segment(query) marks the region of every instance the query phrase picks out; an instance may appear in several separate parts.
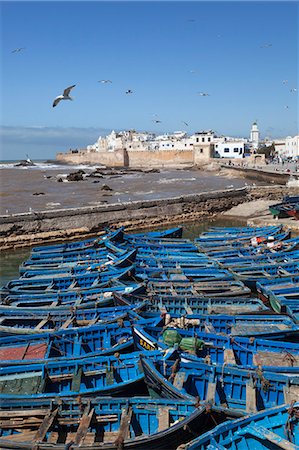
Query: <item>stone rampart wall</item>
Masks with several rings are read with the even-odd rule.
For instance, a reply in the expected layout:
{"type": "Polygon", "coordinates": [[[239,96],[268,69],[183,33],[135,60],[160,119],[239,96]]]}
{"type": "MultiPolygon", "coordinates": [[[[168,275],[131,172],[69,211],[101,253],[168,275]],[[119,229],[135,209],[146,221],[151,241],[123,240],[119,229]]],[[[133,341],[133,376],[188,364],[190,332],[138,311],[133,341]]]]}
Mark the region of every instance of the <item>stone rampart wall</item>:
{"type": "Polygon", "coordinates": [[[122,225],[137,229],[145,228],[156,225],[161,226],[176,223],[181,223],[195,220],[199,221],[219,214],[237,205],[254,199],[265,198],[271,200],[280,200],[283,195],[295,195],[299,189],[289,189],[279,186],[264,187],[260,186],[254,189],[249,187],[240,189],[194,194],[168,199],[113,204],[94,207],[88,207],[31,213],[18,214],[0,217],[0,249],[11,248],[34,245],[42,243],[78,238],[94,234],[102,230],[107,226],[118,227],[122,225]]]}
{"type": "Polygon", "coordinates": [[[117,150],[113,152],[94,152],[80,151],[77,153],[70,153],[72,152],[64,153],[58,153],[56,156],[57,161],[75,165],[80,164],[90,164],[94,165],[98,164],[104,165],[110,167],[125,167],[125,154],[124,150],[117,150]]]}
{"type": "Polygon", "coordinates": [[[158,150],[152,151],[132,150],[128,150],[127,153],[128,163],[128,167],[134,168],[143,167],[157,167],[161,168],[166,167],[178,167],[184,165],[188,166],[193,165],[194,161],[193,150],[158,150]]]}

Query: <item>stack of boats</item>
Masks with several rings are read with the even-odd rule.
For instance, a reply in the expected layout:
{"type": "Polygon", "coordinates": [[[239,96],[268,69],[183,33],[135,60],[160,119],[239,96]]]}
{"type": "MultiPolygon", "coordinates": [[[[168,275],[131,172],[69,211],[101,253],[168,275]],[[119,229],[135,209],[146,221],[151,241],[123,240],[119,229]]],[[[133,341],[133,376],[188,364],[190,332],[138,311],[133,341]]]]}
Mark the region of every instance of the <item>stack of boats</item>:
{"type": "Polygon", "coordinates": [[[191,450],[299,449],[299,278],[299,237],[293,237],[280,226],[253,228],[212,228],[193,241],[182,238],[182,228],[138,234],[128,234],[121,228],[88,240],[33,248],[29,259],[20,266],[20,277],[7,283],[1,290],[0,317],[0,449],[62,450],[97,449],[187,449],[191,450]]]}

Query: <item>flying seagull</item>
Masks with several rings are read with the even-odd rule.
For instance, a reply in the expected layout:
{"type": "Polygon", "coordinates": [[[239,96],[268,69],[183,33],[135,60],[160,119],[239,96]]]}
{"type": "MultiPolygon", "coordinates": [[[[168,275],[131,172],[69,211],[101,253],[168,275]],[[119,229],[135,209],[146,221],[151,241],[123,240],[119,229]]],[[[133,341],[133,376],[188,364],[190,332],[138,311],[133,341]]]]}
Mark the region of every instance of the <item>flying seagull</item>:
{"type": "Polygon", "coordinates": [[[283,107],[286,109],[289,109],[289,106],[287,105],[283,107]]]}
{"type": "Polygon", "coordinates": [[[268,48],[272,47],[272,43],[266,43],[262,45],[261,44],[260,48],[268,48]]]}
{"type": "Polygon", "coordinates": [[[134,92],[130,89],[129,89],[124,93],[128,94],[132,94],[134,92]]]}
{"type": "Polygon", "coordinates": [[[187,122],[183,121],[181,122],[187,126],[189,126],[189,124],[187,122]]]}
{"type": "Polygon", "coordinates": [[[283,80],[282,82],[285,86],[288,82],[288,80],[283,80]]]}
{"type": "Polygon", "coordinates": [[[203,92],[199,92],[199,95],[202,96],[209,96],[210,94],[203,92]]]}
{"type": "Polygon", "coordinates": [[[13,53],[17,53],[22,51],[25,50],[25,47],[21,47],[23,48],[17,48],[10,52],[13,53]]]}
{"type": "Polygon", "coordinates": [[[297,88],[294,88],[290,89],[290,92],[293,93],[297,92],[297,88]]]}
{"type": "Polygon", "coordinates": [[[103,84],[112,83],[112,81],[110,80],[99,80],[98,82],[103,84]]]}
{"type": "Polygon", "coordinates": [[[55,98],[52,106],[55,107],[56,107],[61,100],[73,100],[69,95],[71,90],[77,85],[72,85],[64,90],[62,95],[60,95],[55,98]]]}
{"type": "Polygon", "coordinates": [[[162,121],[157,119],[151,120],[155,123],[162,123],[162,121]]]}

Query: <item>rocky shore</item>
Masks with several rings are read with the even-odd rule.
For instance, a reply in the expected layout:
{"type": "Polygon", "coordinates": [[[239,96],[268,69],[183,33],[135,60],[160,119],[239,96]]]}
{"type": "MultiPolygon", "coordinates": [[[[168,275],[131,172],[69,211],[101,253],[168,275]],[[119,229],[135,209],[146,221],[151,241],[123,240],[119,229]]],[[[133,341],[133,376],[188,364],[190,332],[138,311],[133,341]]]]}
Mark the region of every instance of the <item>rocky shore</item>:
{"type": "Polygon", "coordinates": [[[237,205],[260,199],[279,201],[283,195],[298,195],[298,189],[279,186],[249,186],[242,188],[221,190],[197,193],[155,200],[135,201],[101,205],[92,207],[83,207],[7,215],[1,215],[0,220],[0,250],[38,245],[44,243],[81,238],[100,233],[108,226],[115,227],[124,226],[129,230],[150,228],[156,226],[162,226],[192,221],[203,222],[208,219],[219,216],[237,205]]]}

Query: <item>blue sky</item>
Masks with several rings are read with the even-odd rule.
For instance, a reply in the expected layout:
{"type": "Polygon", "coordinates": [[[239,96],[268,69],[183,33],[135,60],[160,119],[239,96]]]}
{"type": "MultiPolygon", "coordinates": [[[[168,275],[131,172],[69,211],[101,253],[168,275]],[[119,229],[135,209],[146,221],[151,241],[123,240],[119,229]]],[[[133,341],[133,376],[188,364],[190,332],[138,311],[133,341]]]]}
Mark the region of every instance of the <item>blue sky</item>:
{"type": "Polygon", "coordinates": [[[252,121],[257,119],[262,135],[275,137],[297,134],[297,93],[291,93],[290,89],[297,88],[298,66],[298,4],[293,2],[97,2],[1,2],[2,39],[1,62],[2,76],[1,159],[22,159],[27,152],[33,158],[54,158],[56,152],[85,146],[111,130],[134,128],[159,132],[185,129],[190,133],[204,129],[213,129],[222,134],[248,136],[252,121]],[[52,100],[71,84],[77,84],[72,93],[74,102],[64,101],[52,109],[52,100]],[[113,83],[104,85],[97,82],[102,79],[110,79],[113,83]],[[18,47],[27,47],[22,52],[10,53],[18,47]],[[154,113],[163,123],[153,124],[154,113]],[[197,92],[208,92],[209,97],[201,97],[197,92]],[[133,90],[132,96],[124,94],[127,89],[133,90]],[[189,127],[185,127],[181,121],[189,122],[189,127]]]}

